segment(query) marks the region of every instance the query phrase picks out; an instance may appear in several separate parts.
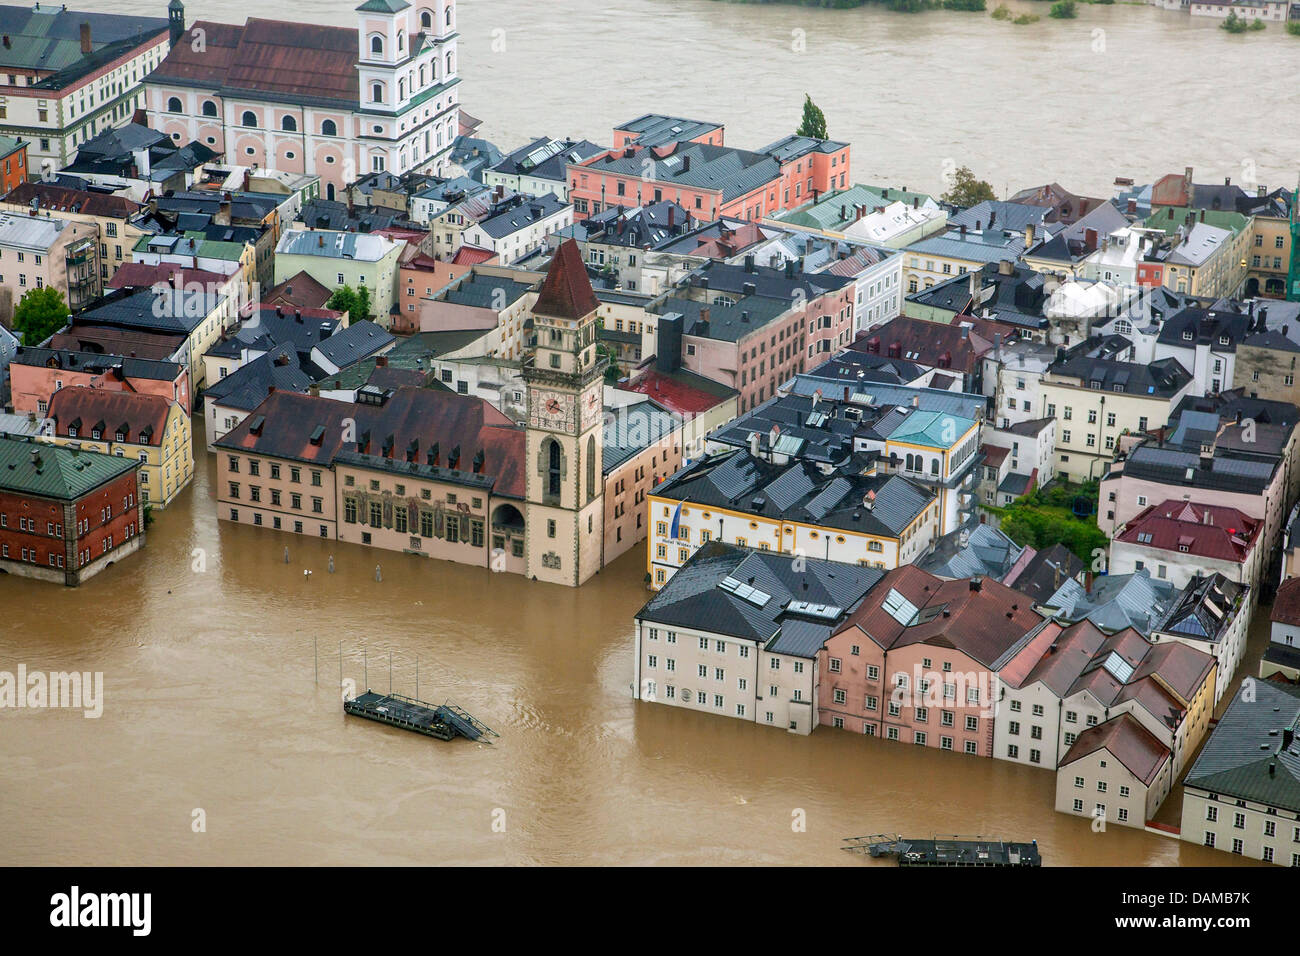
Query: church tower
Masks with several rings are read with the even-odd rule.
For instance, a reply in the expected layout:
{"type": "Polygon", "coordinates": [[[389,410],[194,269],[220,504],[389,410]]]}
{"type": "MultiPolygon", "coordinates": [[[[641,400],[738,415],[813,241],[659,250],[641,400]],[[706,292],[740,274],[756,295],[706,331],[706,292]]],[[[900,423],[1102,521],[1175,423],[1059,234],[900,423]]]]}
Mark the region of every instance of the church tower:
{"type": "Polygon", "coordinates": [[[597,353],[597,301],[576,243],[571,238],[558,247],[533,308],[537,344],[532,365],[524,367],[528,407],[526,468],[527,472],[526,553],[528,575],[542,581],[577,586],[600,570],[603,534],[603,376],[609,360],[597,353]]]}

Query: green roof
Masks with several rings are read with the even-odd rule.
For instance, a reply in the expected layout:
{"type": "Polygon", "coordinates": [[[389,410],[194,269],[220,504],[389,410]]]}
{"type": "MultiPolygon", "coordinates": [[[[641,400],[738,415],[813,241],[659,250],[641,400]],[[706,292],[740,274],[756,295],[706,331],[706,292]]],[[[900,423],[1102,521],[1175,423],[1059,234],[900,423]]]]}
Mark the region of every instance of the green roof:
{"type": "Polygon", "coordinates": [[[409,8],[410,4],[403,0],[367,0],[355,9],[359,12],[394,13],[409,8]]]}
{"type": "Polygon", "coordinates": [[[920,410],[911,413],[899,427],[888,436],[889,440],[904,442],[939,448],[950,448],[975,425],[974,420],[960,416],[920,410]]]}
{"type": "Polygon", "coordinates": [[[932,197],[927,194],[888,187],[880,187],[856,184],[845,189],[825,194],[816,201],[810,201],[786,213],[773,217],[777,220],[792,225],[827,231],[840,231],[855,221],[854,205],[863,204],[871,211],[878,207],[901,201],[910,206],[914,201],[922,205],[932,201],[932,197]]]}
{"type": "Polygon", "coordinates": [[[64,500],[76,499],[106,482],[136,468],[138,463],[133,459],[65,448],[26,439],[0,437],[0,489],[17,493],[64,500]]]}
{"type": "Polygon", "coordinates": [[[1236,212],[1227,210],[1193,209],[1189,207],[1158,207],[1158,211],[1154,212],[1143,224],[1149,228],[1159,229],[1172,236],[1184,224],[1189,213],[1193,215],[1195,221],[1200,222],[1202,211],[1204,214],[1204,224],[1228,230],[1236,235],[1249,226],[1250,217],[1236,212]]]}

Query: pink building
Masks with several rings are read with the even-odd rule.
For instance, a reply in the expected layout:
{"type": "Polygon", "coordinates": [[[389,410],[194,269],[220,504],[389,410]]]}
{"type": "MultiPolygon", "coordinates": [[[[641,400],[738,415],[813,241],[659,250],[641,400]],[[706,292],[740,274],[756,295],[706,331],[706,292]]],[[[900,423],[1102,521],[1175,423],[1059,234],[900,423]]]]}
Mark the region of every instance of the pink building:
{"type": "Polygon", "coordinates": [[[66,387],[78,386],[158,396],[179,403],[187,416],[192,412],[189,376],[185,366],[179,363],[64,349],[21,347],[10,364],[12,402],[15,413],[45,416],[55,392],[66,387]]]}
{"type": "MultiPolygon", "coordinates": [[[[663,201],[674,201],[694,218],[709,221],[723,217],[758,220],[801,205],[809,199],[847,184],[850,146],[846,143],[791,136],[755,152],[723,145],[723,127],[678,120],[664,130],[652,123],[650,129],[623,128],[614,130],[615,148],[568,167],[569,198],[578,214],[593,214],[613,205],[635,206],[663,201]]],[[[631,125],[639,124],[658,117],[647,117],[631,125]]]]}
{"type": "Polygon", "coordinates": [[[455,0],[366,0],[357,9],[356,29],[250,18],[244,25],[197,21],[145,82],[150,126],[169,134],[177,142],[198,141],[223,154],[229,162],[286,172],[320,175],[328,200],[365,172],[444,172],[458,128],[455,0]]]}
{"type": "Polygon", "coordinates": [[[683,368],[735,389],[739,394],[738,412],[743,413],[773,396],[779,384],[817,364],[849,343],[853,333],[855,286],[851,279],[824,273],[812,275],[796,272],[791,262],[786,269],[757,266],[750,255],[742,266],[714,262],[691,275],[690,286],[675,289],[652,306],[659,315],[655,330],[658,339],[642,348],[644,352],[670,356],[683,368]]]}
{"type": "Polygon", "coordinates": [[[999,668],[1019,643],[1031,640],[1034,633],[1052,625],[1032,610],[1030,598],[993,580],[973,578],[945,581],[910,564],[890,571],[873,590],[873,600],[864,603],[827,642],[818,656],[819,680],[818,705],[821,723],[859,733],[974,755],[992,756],[999,668]]]}

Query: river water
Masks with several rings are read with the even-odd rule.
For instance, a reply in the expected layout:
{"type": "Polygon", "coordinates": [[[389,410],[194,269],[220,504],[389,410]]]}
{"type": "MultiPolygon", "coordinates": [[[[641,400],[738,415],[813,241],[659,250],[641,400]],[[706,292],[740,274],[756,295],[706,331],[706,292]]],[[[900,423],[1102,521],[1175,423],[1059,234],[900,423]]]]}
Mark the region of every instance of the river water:
{"type": "MultiPolygon", "coordinates": [[[[200,462],[194,485],[153,523],[145,550],[74,591],[0,575],[0,669],[103,671],[106,703],[99,720],[72,711],[0,710],[0,863],[95,864],[591,863],[862,864],[837,848],[844,837],[866,833],[974,833],[1039,841],[1047,864],[1241,864],[1230,855],[1119,826],[1094,834],[1086,822],[1053,812],[1053,773],[823,729],[807,737],[631,701],[631,618],[646,598],[638,549],[576,591],[454,565],[217,522],[211,459],[200,462]],[[394,689],[433,700],[452,698],[502,734],[495,746],[435,741],[342,716],[339,675],[383,692],[394,689]]],[[[1052,177],[1077,190],[1104,190],[1114,166],[1162,171],[1191,163],[1207,170],[1255,154],[1267,180],[1295,153],[1295,130],[1274,131],[1264,114],[1287,115],[1300,40],[1269,34],[1232,37],[1149,7],[1084,7],[1080,21],[1017,27],[966,14],[905,15],[645,0],[610,5],[464,0],[464,104],[505,147],[540,133],[605,139],[612,124],[655,109],[726,122],[730,142],[759,146],[795,123],[803,89],[825,108],[833,134],[854,141],[856,177],[938,189],[938,157],[952,153],[1017,186],[1052,177]],[[1242,140],[1231,140],[1207,100],[1232,104],[1242,140]],[[825,58],[789,53],[790,31],[799,27],[825,58]],[[1087,37],[1102,23],[1109,53],[1091,53],[1087,37]],[[491,53],[492,28],[505,28],[506,51],[491,53]],[[1145,89],[1153,118],[1141,121],[1145,89]]],[[[350,23],[349,4],[291,1],[264,15],[350,23]]],[[[234,20],[248,8],[229,2],[190,5],[188,15],[234,20]]],[[[110,8],[142,13],[163,5],[131,1],[110,8]]],[[[1177,822],[1175,798],[1160,817],[1177,822]]]]}

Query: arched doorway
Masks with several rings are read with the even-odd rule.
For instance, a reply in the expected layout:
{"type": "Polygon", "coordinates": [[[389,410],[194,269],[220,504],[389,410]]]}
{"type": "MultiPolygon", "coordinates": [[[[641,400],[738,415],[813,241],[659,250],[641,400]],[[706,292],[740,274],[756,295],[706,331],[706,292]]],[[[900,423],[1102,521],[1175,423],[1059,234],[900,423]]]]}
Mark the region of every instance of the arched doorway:
{"type": "Polygon", "coordinates": [[[491,559],[493,568],[503,570],[515,570],[522,571],[522,567],[511,567],[512,562],[521,561],[524,557],[525,534],[526,528],[524,515],[519,508],[509,503],[501,503],[491,511],[491,559]]]}

